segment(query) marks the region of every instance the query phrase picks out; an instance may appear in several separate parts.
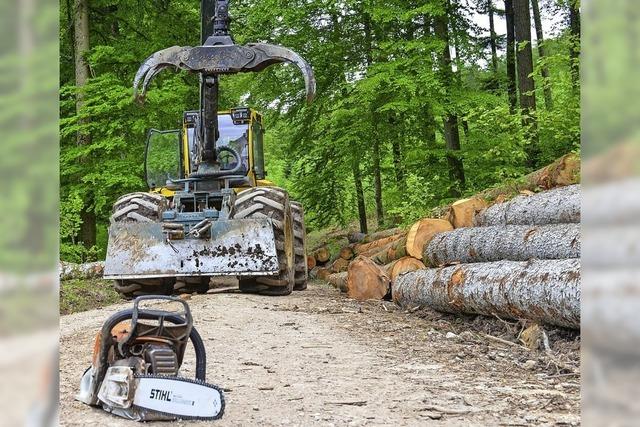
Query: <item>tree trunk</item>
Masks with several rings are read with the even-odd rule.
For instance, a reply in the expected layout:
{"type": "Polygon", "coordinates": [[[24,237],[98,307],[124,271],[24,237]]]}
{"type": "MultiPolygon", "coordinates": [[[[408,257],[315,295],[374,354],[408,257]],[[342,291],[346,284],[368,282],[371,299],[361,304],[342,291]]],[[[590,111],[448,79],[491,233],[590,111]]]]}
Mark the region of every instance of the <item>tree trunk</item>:
{"type": "Polygon", "coordinates": [[[572,41],[570,49],[571,69],[572,70],[571,74],[574,91],[579,89],[580,75],[580,59],[579,61],[580,53],[580,41],[581,31],[580,12],[578,6],[579,0],[569,0],[569,26],[571,35],[573,40],[572,41]]]}
{"type": "Polygon", "coordinates": [[[498,70],[498,63],[496,35],[495,29],[493,1],[491,0],[487,0],[487,11],[489,19],[490,35],[490,42],[492,65],[492,69],[495,74],[498,70]]]}
{"type": "Polygon", "coordinates": [[[347,297],[362,301],[373,299],[374,300],[382,300],[390,293],[391,281],[382,268],[366,257],[359,256],[349,264],[347,282],[347,297]]]}
{"type": "Polygon", "coordinates": [[[472,227],[475,215],[487,207],[487,203],[483,199],[477,198],[472,198],[468,199],[464,199],[454,202],[449,209],[447,216],[448,221],[452,224],[454,228],[472,227]]]}
{"type": "Polygon", "coordinates": [[[354,153],[354,157],[352,161],[352,171],[354,180],[356,195],[358,211],[360,230],[361,232],[366,234],[368,232],[365,201],[361,177],[360,166],[359,160],[356,153],[354,153]]]}
{"type": "Polygon", "coordinates": [[[506,32],[506,57],[507,79],[508,80],[507,87],[508,97],[511,113],[515,114],[517,110],[517,92],[516,73],[515,38],[514,17],[513,0],[504,0],[505,8],[506,32]]]}
{"type": "MultiPolygon", "coordinates": [[[[538,54],[541,61],[543,61],[546,56],[544,42],[543,30],[541,20],[541,18],[538,0],[531,0],[533,12],[536,35],[538,54]]],[[[549,78],[550,76],[548,67],[545,63],[541,68],[541,75],[543,79],[543,89],[545,105],[546,109],[550,111],[553,110],[553,100],[549,78]]]]}
{"type": "Polygon", "coordinates": [[[517,69],[520,104],[523,122],[529,143],[525,148],[527,156],[527,166],[532,167],[536,167],[538,163],[540,154],[540,150],[537,132],[535,88],[533,77],[533,60],[531,42],[531,28],[529,4],[529,0],[513,0],[515,34],[517,45],[517,69]]]}
{"type": "Polygon", "coordinates": [[[404,168],[402,154],[402,149],[399,138],[396,137],[391,140],[394,168],[396,184],[400,187],[404,186],[404,168]]]}
{"type": "Polygon", "coordinates": [[[344,247],[340,250],[340,258],[347,260],[351,260],[354,256],[355,254],[352,245],[344,247]]]}
{"type": "MultiPolygon", "coordinates": [[[[462,159],[457,155],[461,148],[460,143],[460,137],[458,125],[458,118],[449,104],[445,109],[443,120],[444,128],[444,133],[447,151],[447,160],[449,168],[449,176],[452,182],[450,193],[452,197],[458,197],[464,189],[465,185],[465,177],[462,159]]],[[[434,32],[437,37],[444,42],[444,47],[439,54],[440,59],[439,63],[441,80],[446,93],[446,103],[451,104],[451,86],[454,80],[454,76],[451,66],[451,59],[448,29],[448,19],[446,14],[442,14],[434,19],[434,32]]]]}
{"type": "Polygon", "coordinates": [[[381,226],[384,222],[384,216],[382,194],[382,185],[380,163],[380,142],[378,133],[374,133],[373,138],[374,138],[372,154],[374,182],[374,194],[376,209],[376,217],[378,226],[381,226]]]}
{"type": "MultiPolygon", "coordinates": [[[[373,144],[372,151],[374,186],[374,195],[376,207],[376,218],[379,226],[384,223],[384,216],[382,196],[382,186],[380,162],[380,152],[381,140],[378,125],[378,119],[374,103],[372,103],[370,115],[372,131],[373,144]]],[[[362,12],[365,40],[365,56],[367,69],[373,64],[373,40],[371,26],[371,19],[369,13],[362,12]]]]}
{"type": "Polygon", "coordinates": [[[581,196],[580,185],[571,185],[573,186],[562,187],[528,196],[524,195],[519,196],[507,202],[496,204],[477,214],[475,218],[475,225],[480,226],[511,225],[538,225],[568,223],[579,223],[581,215],[581,196]]]}
{"type": "Polygon", "coordinates": [[[563,259],[580,257],[580,224],[554,224],[538,226],[517,225],[463,228],[448,232],[437,234],[425,247],[423,260],[430,266],[438,266],[456,263],[469,263],[490,262],[503,260],[520,261],[527,261],[531,259],[563,259]]]}
{"type": "MultiPolygon", "coordinates": [[[[89,13],[88,0],[74,0],[74,46],[75,68],[75,83],[77,88],[76,101],[76,114],[81,114],[85,102],[83,90],[90,77],[90,71],[89,66],[86,60],[86,55],[90,49],[89,28],[89,13]]],[[[81,222],[80,237],[85,247],[90,248],[96,245],[96,219],[92,204],[92,195],[88,194],[85,200],[85,205],[81,215],[81,222]]],[[[91,143],[91,136],[84,132],[78,132],[76,141],[78,145],[87,145],[91,143]]],[[[81,119],[80,124],[86,124],[86,119],[81,119]]]]}
{"type": "Polygon", "coordinates": [[[309,271],[313,270],[316,266],[316,261],[315,257],[311,255],[307,255],[307,265],[308,271],[309,271]]]}
{"type": "Polygon", "coordinates": [[[410,229],[407,235],[406,250],[407,254],[418,259],[422,259],[424,247],[436,234],[447,231],[453,230],[452,226],[448,221],[440,219],[422,219],[414,224],[410,229]]]}
{"type": "Polygon", "coordinates": [[[577,329],[580,325],[580,262],[577,258],[566,260],[534,260],[527,262],[501,261],[493,263],[466,264],[436,269],[421,270],[405,274],[398,278],[393,287],[393,300],[403,307],[412,308],[418,306],[422,306],[449,313],[479,314],[504,318],[519,319],[524,318],[543,323],[577,329]]]}

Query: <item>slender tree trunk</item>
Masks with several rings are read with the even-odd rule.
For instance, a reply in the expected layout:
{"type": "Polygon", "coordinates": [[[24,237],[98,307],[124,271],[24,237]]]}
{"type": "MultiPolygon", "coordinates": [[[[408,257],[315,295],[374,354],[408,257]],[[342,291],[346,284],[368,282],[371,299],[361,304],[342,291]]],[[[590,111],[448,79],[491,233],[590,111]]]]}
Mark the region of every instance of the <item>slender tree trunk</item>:
{"type": "Polygon", "coordinates": [[[569,10],[570,32],[572,36],[572,42],[570,50],[571,66],[572,74],[571,72],[573,86],[575,90],[578,90],[580,78],[579,60],[580,52],[580,43],[581,29],[580,14],[578,6],[578,0],[569,0],[569,10]]]}
{"type": "MultiPolygon", "coordinates": [[[[382,184],[380,162],[381,140],[378,124],[378,115],[375,108],[375,104],[371,105],[371,125],[373,133],[373,151],[372,155],[373,165],[374,187],[374,195],[376,207],[376,218],[379,227],[384,223],[384,216],[382,194],[382,184]]],[[[363,12],[363,20],[365,40],[365,51],[367,68],[371,66],[373,62],[373,45],[371,23],[371,19],[368,12],[363,12]]]]}
{"type": "MultiPolygon", "coordinates": [[[[447,152],[447,160],[449,167],[449,175],[452,182],[450,193],[452,197],[459,197],[465,185],[465,178],[463,164],[461,158],[457,155],[461,149],[458,122],[458,118],[455,113],[451,112],[451,107],[449,106],[443,118],[444,130],[447,152]]],[[[440,54],[440,73],[443,85],[446,91],[446,102],[450,104],[450,90],[455,78],[451,66],[452,63],[450,51],[448,31],[448,19],[446,15],[441,15],[434,18],[434,30],[436,37],[444,41],[445,45],[440,54]]]]}
{"type": "Polygon", "coordinates": [[[404,184],[405,175],[404,177],[404,169],[402,153],[402,149],[399,138],[397,137],[392,139],[392,152],[394,165],[395,179],[397,184],[402,187],[404,184]]]}
{"type": "MultiPolygon", "coordinates": [[[[541,61],[543,61],[546,56],[544,42],[544,38],[539,5],[539,0],[531,0],[536,34],[538,54],[541,61]]],[[[545,63],[541,68],[541,73],[543,80],[543,89],[545,105],[546,109],[550,111],[553,110],[553,100],[549,78],[550,76],[548,66],[545,63]]]]}
{"type": "Polygon", "coordinates": [[[490,34],[490,43],[492,63],[492,68],[494,73],[497,73],[498,69],[498,64],[496,36],[494,19],[494,15],[493,0],[487,0],[487,10],[489,18],[490,34]]]}
{"type": "Polygon", "coordinates": [[[517,111],[517,94],[516,71],[515,42],[514,14],[513,5],[513,0],[504,0],[505,8],[506,30],[506,37],[507,41],[506,46],[506,62],[508,82],[507,89],[510,108],[512,115],[517,111]]]}
{"type": "Polygon", "coordinates": [[[376,132],[374,135],[372,159],[373,161],[374,183],[374,192],[376,208],[376,215],[377,223],[379,227],[384,224],[384,217],[382,195],[382,187],[380,165],[380,140],[376,132]]]}
{"type": "Polygon", "coordinates": [[[361,233],[368,233],[366,210],[365,201],[362,182],[359,159],[357,153],[354,153],[352,161],[352,171],[354,180],[356,195],[358,210],[360,229],[361,233]]]}
{"type": "MultiPolygon", "coordinates": [[[[80,114],[84,105],[84,98],[83,89],[90,77],[90,73],[89,66],[85,57],[90,48],[89,39],[89,15],[88,0],[74,0],[74,45],[75,67],[75,81],[78,91],[76,101],[76,113],[80,114]]],[[[96,217],[92,207],[92,198],[90,195],[85,201],[85,205],[81,214],[82,225],[81,223],[80,237],[84,245],[89,248],[95,245],[96,241],[96,217]]],[[[91,143],[91,136],[83,132],[78,132],[77,137],[77,145],[87,145],[91,143]]]]}
{"type": "Polygon", "coordinates": [[[531,26],[530,17],[529,0],[514,0],[514,14],[515,34],[517,45],[517,66],[518,84],[520,100],[520,106],[523,117],[523,125],[526,130],[529,142],[526,147],[527,161],[527,166],[534,168],[538,162],[540,154],[540,149],[537,134],[537,122],[535,116],[536,110],[535,87],[533,76],[533,61],[531,41],[531,26]]]}

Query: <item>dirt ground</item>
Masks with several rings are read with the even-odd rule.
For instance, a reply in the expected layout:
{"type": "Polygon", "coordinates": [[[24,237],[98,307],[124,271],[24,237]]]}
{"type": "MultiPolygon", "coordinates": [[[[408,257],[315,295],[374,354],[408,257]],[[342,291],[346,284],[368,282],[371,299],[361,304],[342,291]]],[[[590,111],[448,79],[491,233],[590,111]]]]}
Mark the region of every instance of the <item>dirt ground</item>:
{"type": "MultiPolygon", "coordinates": [[[[557,367],[559,359],[565,360],[560,365],[576,364],[579,359],[579,339],[562,331],[548,331],[552,349],[558,357],[551,360],[542,354],[486,337],[516,328],[516,324],[485,318],[460,318],[419,311],[411,313],[399,309],[390,302],[357,302],[346,299],[335,290],[320,282],[312,282],[308,291],[295,293],[289,297],[273,298],[233,293],[193,296],[189,301],[196,326],[207,346],[207,381],[224,387],[227,404],[223,419],[213,424],[221,426],[240,426],[321,425],[326,426],[397,425],[578,425],[580,421],[580,376],[557,367]]],[[[135,424],[74,401],[82,373],[89,366],[94,335],[108,315],[131,305],[121,304],[61,317],[60,392],[60,425],[122,426],[135,424]]],[[[188,356],[182,370],[182,376],[193,376],[193,360],[188,356]]],[[[181,421],[180,425],[206,423],[181,421]]]]}

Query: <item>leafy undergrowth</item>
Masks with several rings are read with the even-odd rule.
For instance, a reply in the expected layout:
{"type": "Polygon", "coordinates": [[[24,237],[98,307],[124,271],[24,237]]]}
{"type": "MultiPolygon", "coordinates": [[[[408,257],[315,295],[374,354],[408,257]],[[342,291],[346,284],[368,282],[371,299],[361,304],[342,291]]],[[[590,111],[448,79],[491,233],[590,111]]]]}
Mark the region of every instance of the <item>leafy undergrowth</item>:
{"type": "Polygon", "coordinates": [[[60,314],[64,315],[93,309],[124,301],[124,300],[114,289],[111,281],[96,279],[85,279],[81,280],[70,280],[61,282],[60,293],[60,314]]]}

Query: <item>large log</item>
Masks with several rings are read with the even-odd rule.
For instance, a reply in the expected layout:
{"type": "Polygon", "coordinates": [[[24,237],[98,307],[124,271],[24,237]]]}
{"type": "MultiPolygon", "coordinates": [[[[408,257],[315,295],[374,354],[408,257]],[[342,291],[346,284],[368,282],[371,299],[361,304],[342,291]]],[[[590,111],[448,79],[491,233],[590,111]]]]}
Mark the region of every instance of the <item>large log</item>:
{"type": "Polygon", "coordinates": [[[442,232],[454,229],[449,221],[440,219],[422,219],[414,224],[410,229],[407,235],[406,246],[406,253],[411,256],[418,259],[422,259],[424,247],[433,237],[435,235],[442,232]]]}
{"type": "Polygon", "coordinates": [[[393,298],[400,306],[412,308],[422,306],[449,313],[479,314],[504,318],[519,319],[524,318],[543,323],[572,328],[580,328],[580,262],[577,258],[567,260],[534,260],[526,262],[502,261],[491,263],[466,264],[442,268],[415,271],[400,276],[393,285],[393,298]]]}
{"type": "Polygon", "coordinates": [[[349,264],[347,279],[347,297],[362,301],[371,299],[378,300],[384,299],[389,293],[391,285],[391,280],[382,268],[366,257],[359,256],[349,264]]]}
{"type": "Polygon", "coordinates": [[[367,243],[394,235],[404,232],[401,228],[393,228],[372,233],[367,235],[362,239],[362,243],[367,243]]]}
{"type": "Polygon", "coordinates": [[[455,263],[468,263],[487,262],[503,260],[524,261],[531,259],[563,259],[580,257],[580,224],[553,224],[540,226],[516,225],[462,228],[436,235],[425,247],[423,259],[429,266],[438,266],[455,263]]]}
{"type": "Polygon", "coordinates": [[[340,258],[342,258],[346,260],[350,260],[353,259],[354,255],[354,251],[352,246],[350,245],[351,246],[346,246],[341,249],[340,252],[340,258]]]}
{"type": "Polygon", "coordinates": [[[534,191],[538,189],[548,190],[557,187],[574,185],[580,183],[581,159],[576,153],[569,153],[556,160],[551,164],[529,174],[514,183],[495,188],[489,189],[475,195],[485,199],[493,200],[499,196],[509,196],[517,194],[522,191],[534,191]]]}
{"type": "Polygon", "coordinates": [[[566,223],[579,223],[581,206],[580,184],[571,186],[563,187],[531,195],[522,195],[504,203],[498,203],[475,215],[475,225],[480,226],[505,225],[536,225],[566,223]]]}
{"type": "Polygon", "coordinates": [[[332,274],[332,272],[330,269],[322,267],[316,267],[314,270],[314,276],[319,279],[324,280],[326,280],[328,276],[332,274]]]}
{"type": "Polygon", "coordinates": [[[357,255],[369,253],[375,253],[377,249],[384,247],[391,243],[400,239],[406,234],[403,233],[399,233],[393,235],[370,242],[356,245],[353,248],[353,252],[357,255]]]}
{"type": "Polygon", "coordinates": [[[61,261],[59,264],[59,279],[62,281],[76,279],[84,279],[101,278],[104,270],[104,261],[79,264],[61,261]]]}
{"type": "Polygon", "coordinates": [[[474,197],[474,198],[458,200],[451,205],[447,217],[448,221],[452,224],[454,228],[472,227],[474,223],[474,219],[475,215],[487,207],[487,203],[481,198],[474,197]]]}

